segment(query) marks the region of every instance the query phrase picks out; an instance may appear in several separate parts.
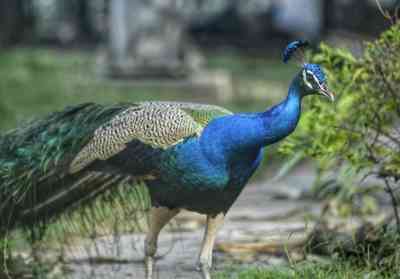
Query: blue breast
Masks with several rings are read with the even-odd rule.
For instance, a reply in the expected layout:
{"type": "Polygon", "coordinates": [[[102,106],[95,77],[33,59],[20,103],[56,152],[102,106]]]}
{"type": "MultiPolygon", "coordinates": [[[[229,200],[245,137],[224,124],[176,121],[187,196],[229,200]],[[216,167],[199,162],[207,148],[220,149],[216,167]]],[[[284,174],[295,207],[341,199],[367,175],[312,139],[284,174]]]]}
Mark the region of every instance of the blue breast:
{"type": "Polygon", "coordinates": [[[167,150],[163,155],[162,163],[160,165],[160,172],[164,175],[158,180],[149,182],[149,188],[152,198],[153,203],[172,208],[183,208],[206,214],[216,214],[227,211],[236,199],[251,176],[258,166],[262,157],[262,153],[261,149],[254,150],[235,162],[222,161],[218,162],[211,162],[204,153],[204,149],[199,138],[192,138],[167,150]]]}
{"type": "Polygon", "coordinates": [[[260,163],[262,156],[263,147],[284,138],[294,130],[299,119],[301,95],[299,89],[297,77],[292,84],[287,99],[263,113],[236,114],[217,118],[210,122],[204,129],[200,137],[190,138],[181,143],[169,148],[163,152],[158,166],[159,178],[148,183],[153,204],[177,208],[184,208],[206,214],[216,214],[227,211],[236,199],[260,163]]]}

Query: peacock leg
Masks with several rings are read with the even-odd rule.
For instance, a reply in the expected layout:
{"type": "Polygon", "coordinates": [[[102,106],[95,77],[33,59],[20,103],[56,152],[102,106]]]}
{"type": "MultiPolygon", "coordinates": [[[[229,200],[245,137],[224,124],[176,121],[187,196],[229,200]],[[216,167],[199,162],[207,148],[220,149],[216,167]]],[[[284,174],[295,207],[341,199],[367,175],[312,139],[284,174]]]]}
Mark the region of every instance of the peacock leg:
{"type": "Polygon", "coordinates": [[[203,275],[203,279],[211,279],[210,274],[210,270],[212,266],[213,249],[216,236],[219,229],[222,226],[225,215],[221,213],[215,216],[209,215],[208,214],[204,237],[203,239],[202,246],[199,258],[199,262],[198,266],[203,275]]]}
{"type": "Polygon", "coordinates": [[[165,207],[152,207],[150,213],[150,217],[149,230],[146,236],[145,243],[145,261],[146,279],[152,279],[153,273],[154,261],[154,257],[156,253],[157,249],[157,243],[159,234],[163,227],[175,216],[179,213],[179,209],[169,209],[165,207]]]}

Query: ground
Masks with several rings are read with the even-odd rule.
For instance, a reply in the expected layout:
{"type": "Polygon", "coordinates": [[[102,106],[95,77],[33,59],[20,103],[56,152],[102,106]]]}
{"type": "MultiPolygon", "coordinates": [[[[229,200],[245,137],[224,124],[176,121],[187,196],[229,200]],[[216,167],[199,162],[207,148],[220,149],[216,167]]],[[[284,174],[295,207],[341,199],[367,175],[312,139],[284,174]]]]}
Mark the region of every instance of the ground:
{"type": "MultiPolygon", "coordinates": [[[[283,179],[276,180],[269,178],[254,181],[247,186],[228,214],[225,222],[217,237],[214,255],[214,278],[219,279],[236,278],[240,279],[297,278],[335,279],[352,278],[396,278],[369,268],[358,268],[349,262],[340,262],[333,258],[307,254],[304,247],[308,237],[319,220],[323,204],[299,197],[308,191],[315,177],[314,168],[309,164],[301,164],[283,179]]],[[[121,235],[118,239],[108,236],[99,238],[84,247],[78,245],[67,250],[64,258],[69,277],[74,279],[93,278],[109,278],[109,273],[113,274],[114,279],[125,278],[144,278],[143,255],[144,233],[139,233],[121,235]]],[[[204,216],[188,212],[183,212],[175,218],[175,223],[160,235],[158,258],[156,266],[156,278],[170,279],[183,278],[201,279],[200,273],[194,269],[204,230],[204,216]]],[[[357,218],[345,219],[332,216],[330,220],[332,226],[341,226],[349,224],[356,227],[361,220],[357,218]]]]}
{"type": "MultiPolygon", "coordinates": [[[[260,267],[282,265],[287,263],[287,256],[299,257],[298,243],[303,243],[307,233],[313,226],[314,221],[306,221],[310,214],[317,216],[320,211],[320,205],[309,201],[291,200],[276,198],[289,192],[295,194],[298,190],[306,188],[312,181],[312,172],[309,167],[302,167],[288,177],[278,182],[265,181],[261,182],[254,182],[247,186],[228,214],[224,225],[218,235],[216,243],[215,262],[216,270],[221,271],[228,267],[260,267]],[[288,251],[289,255],[285,255],[285,249],[293,249],[298,252],[288,251]],[[293,185],[296,180],[296,189],[292,189],[289,185],[293,185]]],[[[65,259],[72,278],[80,279],[89,277],[96,278],[106,278],[112,271],[115,279],[124,278],[128,275],[134,275],[134,278],[144,278],[143,259],[143,246],[144,234],[121,235],[116,244],[115,239],[108,237],[101,238],[96,240],[96,245],[91,244],[89,249],[78,248],[68,249],[65,259]],[[90,265],[88,258],[97,263],[90,265]],[[126,261],[121,264],[113,260],[126,261]]],[[[168,279],[177,278],[201,278],[199,273],[194,269],[203,234],[204,217],[190,212],[184,212],[177,216],[177,223],[167,232],[161,233],[159,255],[163,256],[157,261],[157,270],[158,278],[168,279]]]]}

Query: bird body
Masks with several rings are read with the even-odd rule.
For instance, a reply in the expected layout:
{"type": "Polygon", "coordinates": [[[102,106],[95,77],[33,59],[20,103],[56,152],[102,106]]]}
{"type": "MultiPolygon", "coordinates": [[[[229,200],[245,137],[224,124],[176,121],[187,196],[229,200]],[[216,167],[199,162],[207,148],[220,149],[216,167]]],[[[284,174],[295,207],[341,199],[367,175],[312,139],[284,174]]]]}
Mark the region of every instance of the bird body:
{"type": "MultiPolygon", "coordinates": [[[[72,107],[27,124],[0,137],[0,232],[20,226],[34,226],[48,222],[64,212],[83,206],[108,191],[112,191],[122,184],[144,182],[148,189],[152,206],[150,227],[146,240],[146,271],[150,279],[158,235],[163,226],[183,208],[207,215],[207,226],[199,261],[204,277],[208,279],[216,231],[222,223],[223,218],[261,162],[265,147],[281,140],[294,131],[301,115],[301,100],[305,95],[320,94],[333,98],[326,88],[324,74],[318,65],[306,64],[292,81],[286,99],[263,112],[253,113],[233,113],[221,107],[201,104],[170,102],[148,102],[107,106],[90,103],[72,107]]],[[[286,57],[291,57],[297,45],[288,51],[286,57]]]]}
{"type": "MultiPolygon", "coordinates": [[[[295,129],[300,115],[300,107],[301,95],[294,84],[287,98],[280,104],[262,113],[245,113],[233,114],[221,108],[214,108],[226,113],[210,120],[199,133],[183,139],[177,143],[164,148],[147,146],[136,140],[127,144],[123,150],[107,159],[94,164],[91,168],[97,171],[103,171],[108,168],[120,174],[135,176],[150,176],[146,181],[153,204],[159,206],[192,210],[200,213],[216,215],[221,212],[226,213],[242,190],[251,176],[257,168],[261,160],[264,146],[275,142],[286,136],[295,129]]],[[[184,103],[174,103],[152,102],[151,106],[162,106],[168,103],[173,111],[176,106],[184,106],[184,103]]],[[[185,104],[195,109],[204,105],[185,104]]]]}
{"type": "Polygon", "coordinates": [[[189,139],[167,149],[162,155],[158,167],[163,175],[157,179],[147,183],[154,204],[171,208],[183,208],[206,214],[216,215],[221,212],[226,213],[261,162],[264,146],[275,142],[286,136],[294,130],[299,119],[301,96],[294,84],[291,92],[283,102],[265,112],[259,113],[244,113],[228,115],[215,118],[205,127],[200,136],[189,139]]]}

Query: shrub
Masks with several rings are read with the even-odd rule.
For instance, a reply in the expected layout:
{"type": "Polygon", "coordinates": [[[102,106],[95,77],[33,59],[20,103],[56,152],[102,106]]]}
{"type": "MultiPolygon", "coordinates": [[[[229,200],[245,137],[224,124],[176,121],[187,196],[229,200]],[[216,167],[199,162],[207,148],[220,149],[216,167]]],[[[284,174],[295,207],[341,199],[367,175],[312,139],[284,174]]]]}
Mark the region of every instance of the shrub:
{"type": "Polygon", "coordinates": [[[321,64],[327,73],[331,90],[336,92],[337,100],[334,105],[318,98],[306,101],[306,105],[299,128],[280,148],[283,152],[292,154],[296,152],[316,158],[320,169],[323,173],[341,170],[355,174],[359,182],[364,176],[373,175],[382,180],[387,190],[391,195],[393,203],[397,203],[391,187],[397,185],[400,177],[400,24],[395,24],[385,32],[375,41],[367,44],[361,58],[354,57],[348,50],[333,48],[322,43],[318,52],[314,53],[311,58],[312,62],[321,64]]]}

